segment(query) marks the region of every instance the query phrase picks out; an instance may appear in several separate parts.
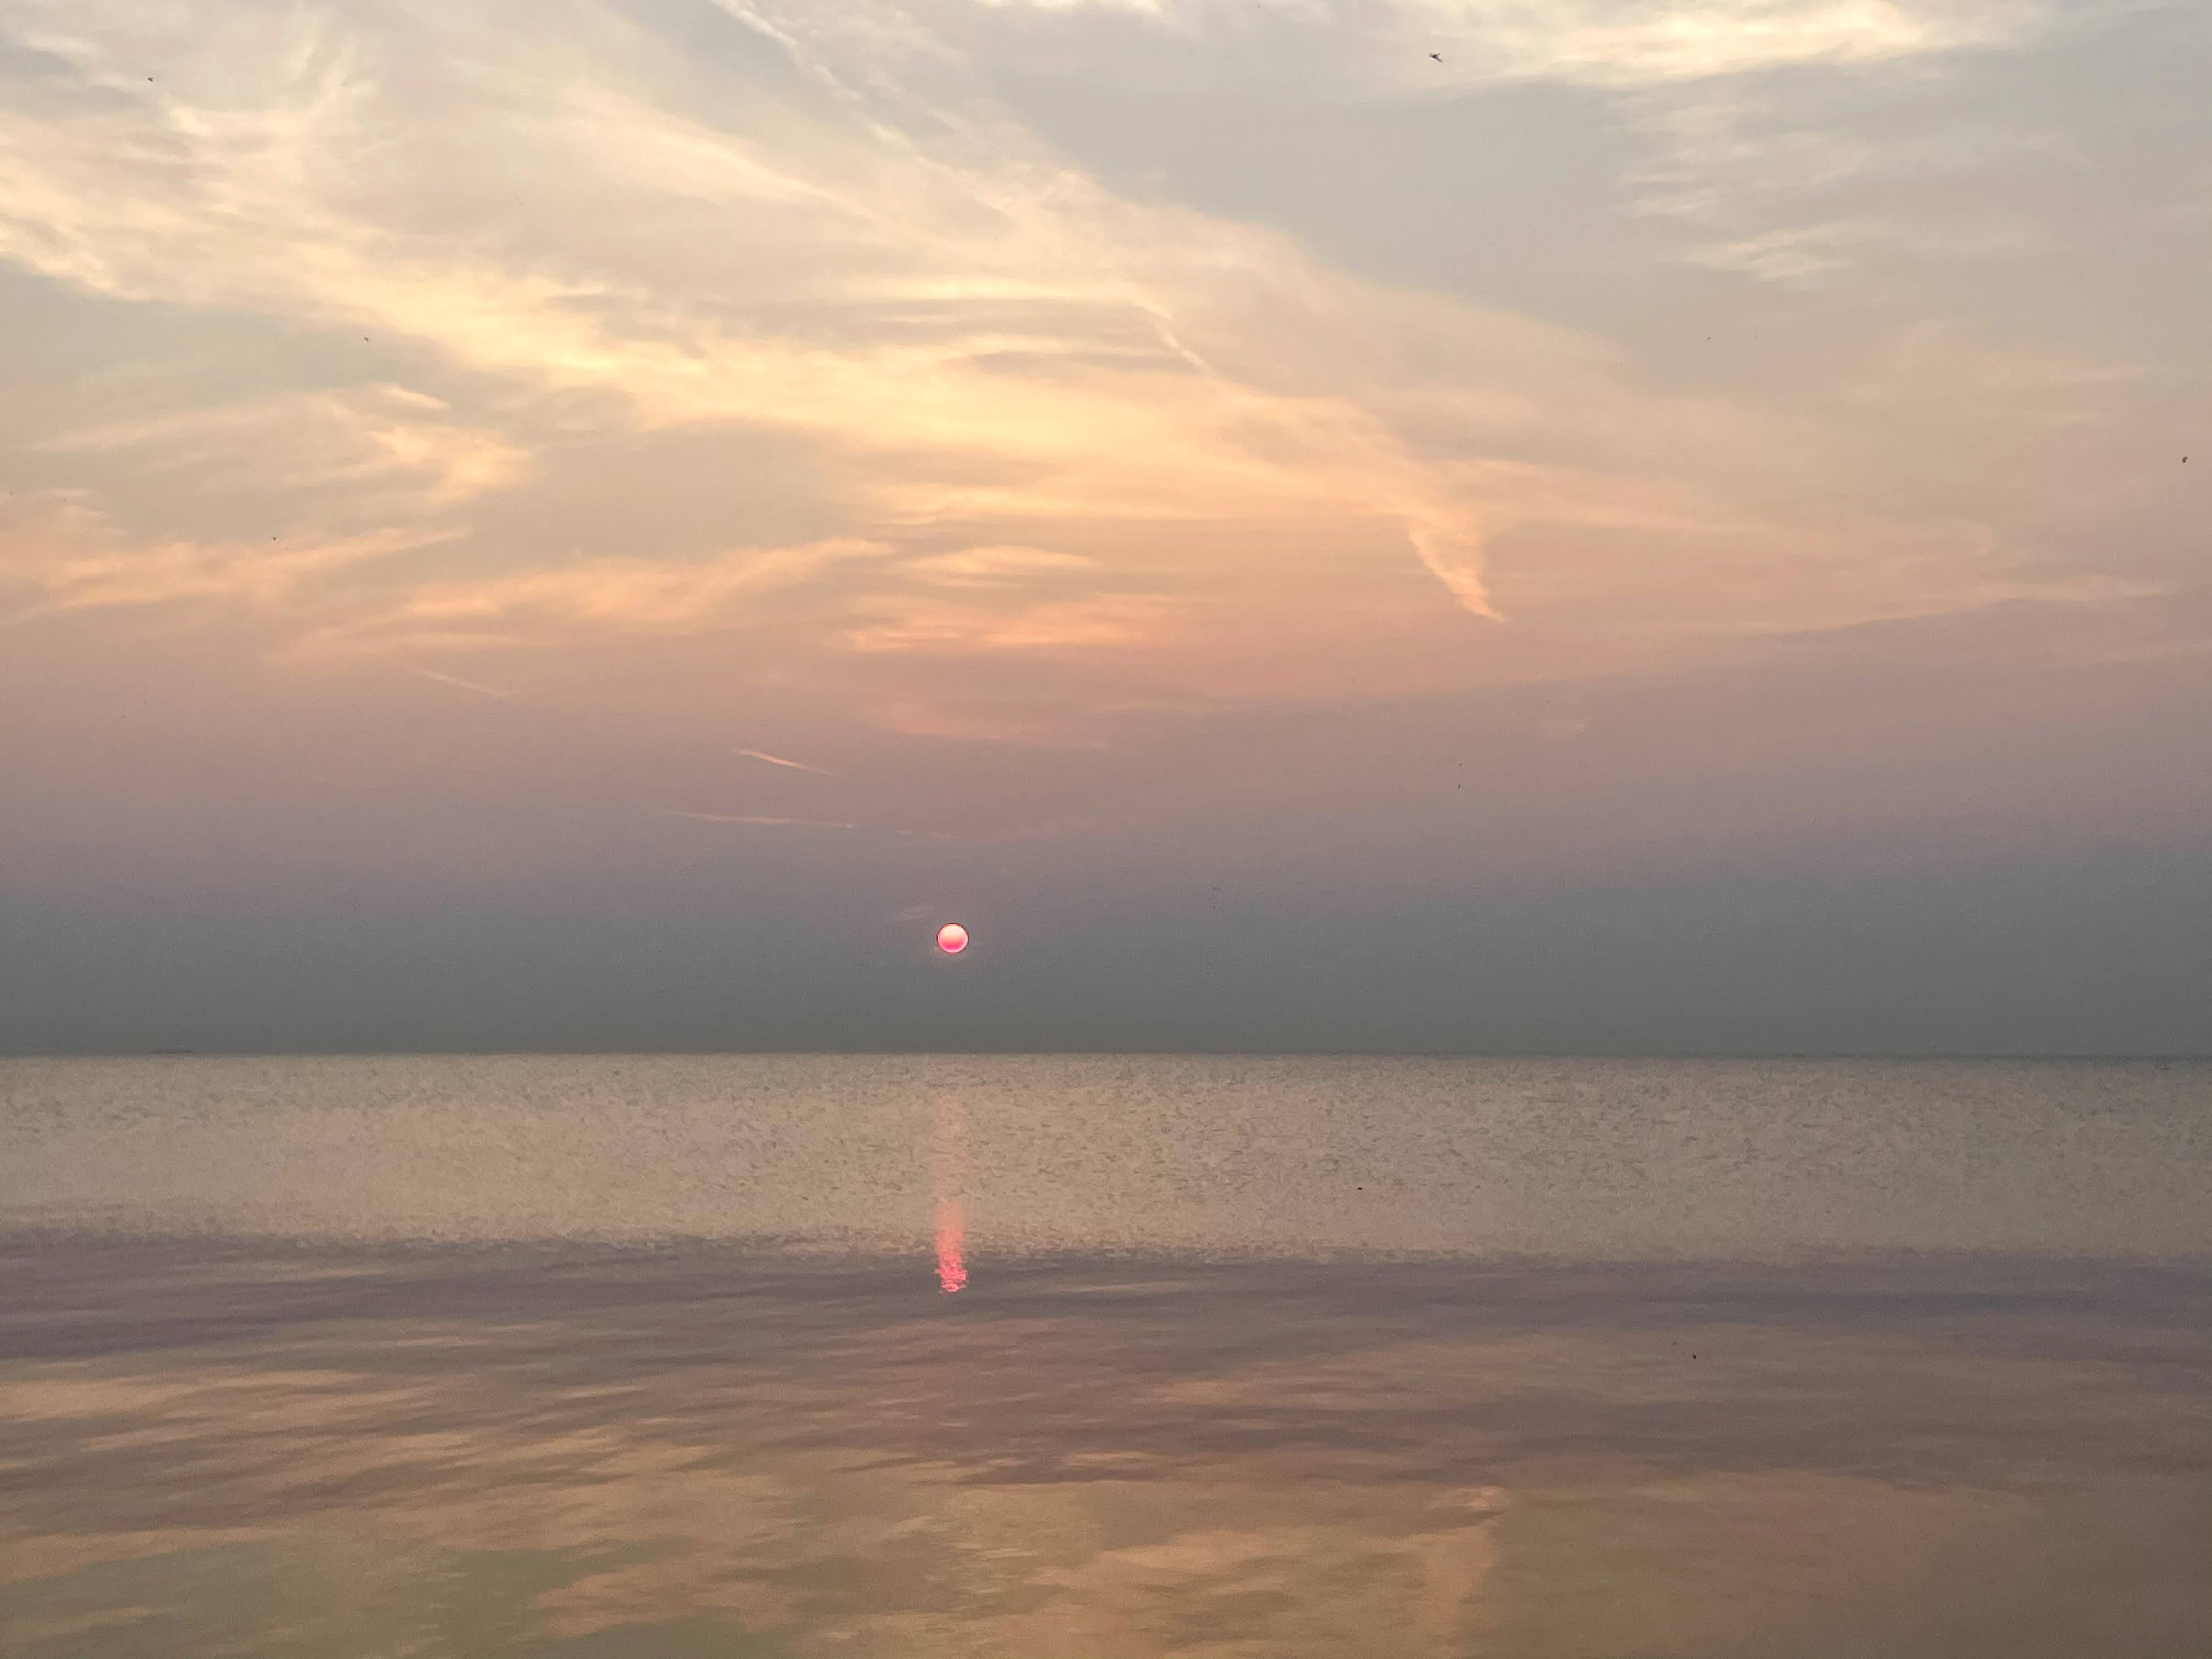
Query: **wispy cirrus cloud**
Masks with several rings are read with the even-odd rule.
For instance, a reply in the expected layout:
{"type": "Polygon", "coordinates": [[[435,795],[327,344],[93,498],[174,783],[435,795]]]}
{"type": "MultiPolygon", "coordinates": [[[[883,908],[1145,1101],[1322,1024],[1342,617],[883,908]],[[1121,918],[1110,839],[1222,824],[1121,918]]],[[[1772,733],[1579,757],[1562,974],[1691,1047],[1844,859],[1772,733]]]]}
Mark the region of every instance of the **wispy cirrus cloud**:
{"type": "Polygon", "coordinates": [[[890,550],[878,542],[839,538],[792,547],[735,549],[706,560],[672,562],[642,558],[603,558],[485,577],[410,581],[375,604],[355,604],[301,638],[301,648],[312,651],[372,651],[441,645],[546,647],[613,635],[652,636],[698,633],[757,617],[750,601],[830,575],[842,567],[882,561],[890,550]]]}
{"type": "Polygon", "coordinates": [[[147,538],[130,535],[78,492],[42,492],[0,502],[0,594],[12,594],[11,620],[94,611],[189,605],[311,615],[315,596],[342,579],[386,561],[433,548],[453,533],[421,527],[329,535],[311,530],[265,537],[147,538]]]}
{"type": "Polygon", "coordinates": [[[523,449],[498,434],[455,420],[445,401],[394,384],[375,385],[286,394],[240,404],[185,409],[72,428],[38,442],[33,451],[58,454],[117,456],[200,491],[349,494],[360,504],[386,509],[411,502],[428,511],[458,505],[485,492],[513,486],[527,475],[531,459],[523,449]]]}
{"type": "MultiPolygon", "coordinates": [[[[1102,182],[1021,124],[975,66],[982,31],[1091,25],[959,4],[729,4],[712,53],[619,5],[276,9],[28,2],[11,21],[36,86],[0,106],[0,257],[87,301],[234,319],[331,348],[330,384],[78,420],[33,445],[40,463],[77,467],[76,528],[0,552],[29,612],[182,600],[245,605],[295,657],[489,648],[574,651],[727,636],[729,675],[805,684],[896,730],[1069,735],[1083,708],[1183,698],[1371,696],[1537,672],[1621,672],[1767,635],[2081,590],[2016,553],[1995,518],[1836,512],[1867,405],[1672,390],[1595,334],[1340,270],[1282,231],[1102,182]],[[277,534],[145,534],[103,506],[103,487],[175,511],[191,496],[290,516],[277,534]],[[1871,546],[1917,550],[1830,581],[1871,546]],[[1534,631],[1547,644],[1515,646],[1468,616],[1534,631]],[[587,477],[600,512],[569,510],[587,477]]],[[[1765,103],[1729,80],[1778,66],[1906,60],[2033,31],[2041,9],[1896,1],[1224,9],[1169,2],[1133,27],[1175,30],[1187,56],[1264,24],[1279,66],[1311,47],[1370,90],[1546,78],[1632,100],[1669,155],[1631,182],[1694,217],[1757,161],[1778,199],[1866,172],[1869,146],[1833,137],[1756,156],[1765,103]]],[[[1762,227],[1698,221],[1706,264],[1784,279],[1849,256],[1858,221],[1762,227]]]]}
{"type": "Polygon", "coordinates": [[[826,776],[836,775],[823,769],[795,760],[750,748],[739,748],[734,753],[776,767],[826,776]]]}
{"type": "Polygon", "coordinates": [[[1162,32],[1185,44],[1197,68],[1179,68],[1179,78],[1210,74],[1219,80],[1291,76],[1310,86],[1332,77],[1346,92],[1397,88],[1425,92],[1494,82],[1545,82],[1609,88],[1629,88],[1747,75],[1794,65],[1877,64],[2014,40],[2039,27],[2052,10],[2044,0],[1559,0],[1540,5],[1520,0],[985,0],[990,10],[1030,14],[1073,27],[1104,17],[1162,32]]]}
{"type": "Polygon", "coordinates": [[[663,816],[708,823],[755,827],[778,827],[853,830],[860,827],[854,823],[763,815],[739,815],[680,809],[659,808],[655,810],[663,816]]]}
{"type": "Polygon", "coordinates": [[[416,677],[434,683],[450,686],[501,702],[513,702],[514,694],[457,675],[422,666],[410,665],[407,671],[416,677]]]}
{"type": "Polygon", "coordinates": [[[1014,611],[927,603],[888,607],[890,613],[848,630],[842,639],[849,649],[862,652],[934,652],[956,653],[1074,650],[1158,645],[1170,618],[1181,609],[1172,599],[1141,594],[1033,604],[1014,611]]]}
{"type": "MultiPolygon", "coordinates": [[[[0,173],[0,252],[58,280],[119,298],[246,307],[334,331],[356,327],[432,346],[459,370],[532,384],[543,396],[592,396],[631,428],[741,422],[790,429],[852,460],[856,522],[1017,526],[1072,515],[1183,522],[1324,514],[1419,526],[1417,549],[1452,548],[1448,590],[1480,610],[1480,509],[1359,403],[1340,364],[1285,378],[1241,316],[1279,310],[1319,275],[1279,237],[1117,199],[1060,164],[979,100],[948,112],[830,70],[831,41],[799,15],[771,33],[806,82],[753,103],[744,125],[719,125],[643,95],[643,84],[678,71],[661,46],[613,14],[583,14],[576,33],[510,35],[390,9],[351,28],[318,15],[208,14],[204,35],[160,40],[170,76],[138,91],[122,67],[149,55],[149,30],[135,10],[94,9],[54,40],[83,97],[66,115],[15,116],[0,173]],[[558,243],[544,204],[526,196],[489,231],[460,240],[437,223],[478,182],[451,167],[487,124],[495,129],[483,179],[526,145],[538,175],[562,179],[558,243]],[[223,64],[268,63],[270,76],[241,101],[223,64]],[[441,83],[425,63],[501,67],[441,83]],[[404,96],[410,122],[380,124],[377,112],[404,96]],[[621,238],[575,228],[626,222],[621,238]]],[[[448,487],[520,465],[514,447],[480,443],[448,487]]]]}

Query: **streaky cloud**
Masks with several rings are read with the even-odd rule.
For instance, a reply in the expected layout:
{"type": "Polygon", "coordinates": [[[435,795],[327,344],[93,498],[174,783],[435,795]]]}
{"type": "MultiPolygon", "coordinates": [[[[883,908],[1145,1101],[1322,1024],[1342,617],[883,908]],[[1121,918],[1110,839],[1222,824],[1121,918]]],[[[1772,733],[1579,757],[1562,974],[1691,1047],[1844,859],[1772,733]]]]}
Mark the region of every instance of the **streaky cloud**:
{"type": "Polygon", "coordinates": [[[409,665],[405,671],[423,679],[466,690],[497,702],[511,703],[515,700],[513,694],[462,677],[417,665],[409,665]]]}
{"type": "Polygon", "coordinates": [[[691,810],[662,808],[654,810],[661,815],[702,822],[746,826],[810,828],[840,830],[855,830],[860,826],[849,822],[820,820],[775,816],[722,814],[691,810]]]}
{"type": "Polygon", "coordinates": [[[824,776],[834,776],[837,775],[824,769],[752,748],[738,748],[734,753],[775,766],[824,776]]]}

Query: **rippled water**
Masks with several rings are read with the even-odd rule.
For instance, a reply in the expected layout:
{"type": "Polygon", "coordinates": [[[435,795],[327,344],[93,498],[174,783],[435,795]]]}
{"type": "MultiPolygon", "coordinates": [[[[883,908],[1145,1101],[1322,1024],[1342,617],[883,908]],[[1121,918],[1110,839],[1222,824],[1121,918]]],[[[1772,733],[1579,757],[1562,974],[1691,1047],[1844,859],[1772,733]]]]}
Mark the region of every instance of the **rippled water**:
{"type": "Polygon", "coordinates": [[[0,1655],[84,1655],[1680,1656],[2201,1655],[2212,1644],[2212,1066],[2178,1064],[1443,1061],[762,1057],[0,1062],[0,1655]]]}

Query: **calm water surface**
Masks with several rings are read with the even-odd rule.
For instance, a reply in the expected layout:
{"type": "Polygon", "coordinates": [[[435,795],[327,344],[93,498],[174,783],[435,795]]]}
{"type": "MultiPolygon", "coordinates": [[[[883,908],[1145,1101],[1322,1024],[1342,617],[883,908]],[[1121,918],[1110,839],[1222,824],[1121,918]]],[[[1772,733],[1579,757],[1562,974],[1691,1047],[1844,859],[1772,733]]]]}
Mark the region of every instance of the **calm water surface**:
{"type": "Polygon", "coordinates": [[[2188,1656],[2212,1655],[2212,1066],[2190,1064],[1267,1060],[1102,1058],[522,1058],[0,1061],[0,1655],[17,1656],[2188,1656]]]}

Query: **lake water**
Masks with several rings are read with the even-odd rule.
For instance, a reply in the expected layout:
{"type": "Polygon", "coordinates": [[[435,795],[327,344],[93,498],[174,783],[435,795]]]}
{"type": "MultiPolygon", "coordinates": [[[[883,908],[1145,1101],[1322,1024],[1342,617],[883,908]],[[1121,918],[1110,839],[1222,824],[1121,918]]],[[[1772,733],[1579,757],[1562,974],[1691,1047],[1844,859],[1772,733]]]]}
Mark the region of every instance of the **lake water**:
{"type": "Polygon", "coordinates": [[[2202,1063],[1413,1060],[1298,1058],[617,1057],[0,1060],[0,1656],[2198,1656],[2212,1653],[2212,1066],[2202,1063]]]}

